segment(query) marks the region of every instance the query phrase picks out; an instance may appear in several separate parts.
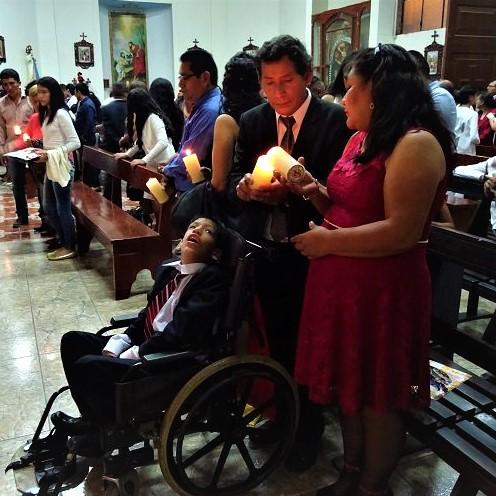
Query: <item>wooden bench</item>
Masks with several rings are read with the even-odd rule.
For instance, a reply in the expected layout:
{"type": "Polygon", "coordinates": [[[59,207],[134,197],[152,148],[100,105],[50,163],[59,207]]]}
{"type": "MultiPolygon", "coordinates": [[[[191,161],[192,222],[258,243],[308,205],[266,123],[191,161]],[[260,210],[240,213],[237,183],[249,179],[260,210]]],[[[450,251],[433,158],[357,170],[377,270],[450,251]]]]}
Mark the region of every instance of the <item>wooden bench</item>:
{"type": "Polygon", "coordinates": [[[140,222],[122,209],[121,181],[124,180],[134,187],[146,191],[146,181],[150,178],[155,177],[160,180],[161,174],[149,168],[139,166],[134,168],[125,160],[116,161],[111,154],[93,147],[84,146],[84,167],[95,167],[105,171],[112,176],[112,196],[110,201],[83,182],[74,182],[72,189],[72,199],[73,213],[76,219],[78,251],[82,255],[87,252],[92,238],[97,238],[110,252],[112,256],[113,286],[116,300],[129,298],[131,286],[140,270],[149,269],[154,276],[155,270],[161,261],[171,256],[171,239],[169,227],[170,201],[161,206],[154,201],[156,224],[153,229],[140,222]]]}
{"type": "MultiPolygon", "coordinates": [[[[441,458],[455,469],[460,474],[450,496],[476,496],[478,489],[489,495],[496,494],[496,385],[489,376],[478,376],[471,373],[472,378],[439,400],[432,401],[428,412],[413,412],[407,416],[407,424],[409,432],[428,446],[441,458]]],[[[489,240],[453,230],[434,227],[429,241],[429,252],[449,264],[455,264],[465,269],[474,270],[489,277],[496,277],[496,243],[489,240]]],[[[470,332],[452,324],[450,315],[445,319],[435,307],[432,329],[433,359],[458,369],[462,368],[452,363],[450,357],[454,352],[492,374],[496,374],[496,347],[470,332]]],[[[435,284],[444,281],[434,280],[435,284]]]]}
{"type": "Polygon", "coordinates": [[[476,151],[477,155],[480,155],[488,157],[495,156],[496,154],[496,146],[480,145],[476,145],[476,151]]]}

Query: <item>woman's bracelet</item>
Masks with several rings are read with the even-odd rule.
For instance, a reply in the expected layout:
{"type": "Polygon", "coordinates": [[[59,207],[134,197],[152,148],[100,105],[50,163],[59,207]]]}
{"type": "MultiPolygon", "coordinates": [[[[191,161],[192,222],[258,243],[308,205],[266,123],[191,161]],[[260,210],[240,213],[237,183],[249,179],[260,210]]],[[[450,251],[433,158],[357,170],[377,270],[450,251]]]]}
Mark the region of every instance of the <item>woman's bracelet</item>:
{"type": "Polygon", "coordinates": [[[302,195],[304,200],[309,201],[314,195],[319,193],[320,191],[320,185],[317,179],[314,178],[314,182],[317,188],[315,192],[310,194],[311,195],[302,195]]]}

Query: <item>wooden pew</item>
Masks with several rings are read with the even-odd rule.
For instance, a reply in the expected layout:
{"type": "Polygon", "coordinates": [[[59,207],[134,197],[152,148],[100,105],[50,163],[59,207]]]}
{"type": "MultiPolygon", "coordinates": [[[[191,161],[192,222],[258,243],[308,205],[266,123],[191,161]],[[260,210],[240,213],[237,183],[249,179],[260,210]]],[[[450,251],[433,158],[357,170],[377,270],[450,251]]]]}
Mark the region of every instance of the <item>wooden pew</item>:
{"type": "MultiPolygon", "coordinates": [[[[450,496],[476,496],[478,489],[486,494],[496,494],[496,385],[485,377],[472,374],[472,378],[439,400],[432,401],[428,412],[412,412],[407,415],[407,425],[410,433],[425,443],[439,456],[461,474],[460,475],[450,496]]],[[[429,242],[429,252],[445,261],[456,264],[465,269],[475,270],[489,277],[496,277],[496,243],[490,240],[448,229],[434,227],[429,242]]],[[[455,353],[463,357],[492,374],[496,375],[496,347],[473,334],[450,323],[450,319],[437,312],[432,322],[433,360],[461,369],[445,356],[455,353]],[[444,350],[445,355],[440,354],[435,350],[444,350]]]]}
{"type": "Polygon", "coordinates": [[[496,146],[478,145],[476,145],[476,151],[477,155],[480,155],[488,157],[495,156],[496,154],[496,146]]]}
{"type": "Polygon", "coordinates": [[[135,168],[131,166],[129,161],[124,160],[116,161],[111,154],[93,147],[84,146],[84,167],[95,167],[105,171],[112,176],[112,202],[82,182],[74,182],[72,189],[72,197],[73,213],[76,219],[78,250],[81,255],[88,251],[91,239],[95,237],[109,250],[112,256],[113,283],[115,299],[129,298],[131,286],[140,270],[148,268],[154,276],[155,270],[161,261],[171,256],[171,234],[169,228],[171,201],[161,205],[154,201],[156,224],[153,230],[122,210],[121,179],[135,187],[146,192],[146,181],[150,178],[154,177],[160,180],[161,174],[150,168],[139,166],[135,168]]]}

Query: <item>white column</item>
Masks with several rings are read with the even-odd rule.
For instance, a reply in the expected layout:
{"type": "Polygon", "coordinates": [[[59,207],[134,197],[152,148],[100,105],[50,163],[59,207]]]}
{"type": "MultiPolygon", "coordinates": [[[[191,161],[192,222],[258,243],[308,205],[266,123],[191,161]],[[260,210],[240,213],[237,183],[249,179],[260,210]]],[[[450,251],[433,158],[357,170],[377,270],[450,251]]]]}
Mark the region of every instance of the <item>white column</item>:
{"type": "Polygon", "coordinates": [[[397,6],[397,0],[371,0],[370,32],[369,35],[369,46],[373,47],[380,43],[394,43],[396,26],[397,6]]]}

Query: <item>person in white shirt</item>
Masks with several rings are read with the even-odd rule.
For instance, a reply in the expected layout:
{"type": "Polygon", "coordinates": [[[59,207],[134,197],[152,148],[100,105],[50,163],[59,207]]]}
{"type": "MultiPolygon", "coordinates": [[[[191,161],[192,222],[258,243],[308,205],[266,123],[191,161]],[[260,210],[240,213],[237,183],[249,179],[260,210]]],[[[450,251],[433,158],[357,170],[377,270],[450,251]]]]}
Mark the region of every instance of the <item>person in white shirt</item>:
{"type": "Polygon", "coordinates": [[[117,153],[113,156],[117,159],[123,158],[128,159],[132,158],[141,150],[145,155],[141,158],[132,160],[131,164],[134,166],[151,164],[162,165],[166,164],[175,154],[174,148],[166,133],[165,125],[161,117],[161,110],[151,97],[147,91],[141,88],[135,88],[129,92],[127,100],[127,125],[129,137],[135,136],[135,140],[134,144],[130,149],[123,153],[117,153]]]}
{"type": "Polygon", "coordinates": [[[40,120],[43,136],[43,150],[35,149],[41,160],[47,162],[47,173],[45,177],[43,194],[44,208],[50,223],[56,231],[60,247],[46,256],[52,261],[63,260],[77,256],[75,249],[76,238],[75,233],[75,223],[71,208],[71,189],[73,173],[72,160],[72,152],[78,149],[81,145],[72,120],[64,101],[64,96],[59,84],[53,77],[43,77],[37,81],[40,120]],[[58,180],[52,175],[53,180],[49,178],[51,162],[53,160],[61,173],[62,180],[58,180]]]}
{"type": "Polygon", "coordinates": [[[456,94],[457,108],[456,107],[457,115],[455,133],[455,139],[457,144],[456,153],[476,155],[476,145],[480,143],[478,129],[478,115],[471,105],[471,97],[474,92],[463,88],[456,94]]]}
{"type": "Polygon", "coordinates": [[[487,159],[487,160],[474,164],[459,166],[454,169],[453,174],[457,176],[473,179],[484,183],[484,192],[487,197],[493,199],[490,210],[492,231],[496,233],[496,203],[494,199],[496,196],[496,156],[495,156],[487,159]]]}

